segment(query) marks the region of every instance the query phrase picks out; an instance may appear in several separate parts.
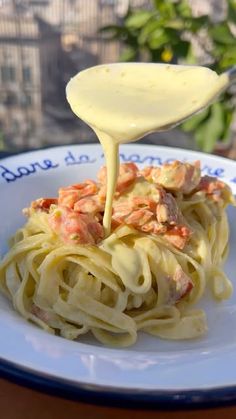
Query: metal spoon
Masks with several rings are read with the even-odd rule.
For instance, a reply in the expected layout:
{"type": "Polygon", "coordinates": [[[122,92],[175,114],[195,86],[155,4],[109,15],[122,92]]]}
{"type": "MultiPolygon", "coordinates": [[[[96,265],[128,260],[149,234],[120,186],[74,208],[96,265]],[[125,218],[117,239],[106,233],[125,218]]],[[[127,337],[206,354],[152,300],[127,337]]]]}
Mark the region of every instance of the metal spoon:
{"type": "Polygon", "coordinates": [[[229,85],[234,82],[236,81],[236,66],[235,66],[231,68],[227,71],[225,73],[228,77],[229,81],[229,85]]]}
{"type": "Polygon", "coordinates": [[[236,66],[234,66],[228,70],[220,75],[219,76],[219,85],[218,89],[216,89],[212,95],[207,101],[197,108],[192,112],[192,111],[188,114],[186,113],[184,117],[175,121],[174,121],[167,125],[161,127],[159,130],[162,131],[168,130],[180,124],[192,116],[200,112],[210,105],[217,99],[219,95],[227,89],[232,83],[236,82],[236,66]]]}
{"type": "Polygon", "coordinates": [[[66,90],[67,98],[72,109],[76,115],[88,123],[96,132],[100,131],[109,135],[113,142],[121,143],[136,141],[148,133],[167,130],[172,128],[207,107],[216,100],[220,93],[226,90],[230,84],[236,81],[236,65],[220,75],[205,67],[197,66],[170,65],[158,63],[115,63],[100,65],[84,70],[72,78],[67,85],[66,90]]]}

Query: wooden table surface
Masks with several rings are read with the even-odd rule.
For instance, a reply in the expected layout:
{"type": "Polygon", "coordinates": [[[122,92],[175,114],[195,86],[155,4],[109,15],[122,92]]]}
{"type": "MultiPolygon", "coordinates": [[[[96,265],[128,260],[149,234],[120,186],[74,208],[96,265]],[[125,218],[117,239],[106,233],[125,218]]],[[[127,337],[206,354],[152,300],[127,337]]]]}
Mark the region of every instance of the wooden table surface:
{"type": "Polygon", "coordinates": [[[48,395],[19,386],[2,379],[0,379],[0,418],[3,419],[68,419],[108,419],[106,418],[118,419],[171,419],[236,419],[236,407],[221,408],[205,410],[173,411],[150,411],[139,409],[139,410],[116,408],[97,406],[63,399],[48,395]]]}

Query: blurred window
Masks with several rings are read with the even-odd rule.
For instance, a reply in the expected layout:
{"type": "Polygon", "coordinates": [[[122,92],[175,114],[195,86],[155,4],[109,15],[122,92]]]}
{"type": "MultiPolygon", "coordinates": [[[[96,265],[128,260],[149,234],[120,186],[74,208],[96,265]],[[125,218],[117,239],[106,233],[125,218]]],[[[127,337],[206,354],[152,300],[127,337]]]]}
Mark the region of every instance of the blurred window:
{"type": "Polygon", "coordinates": [[[16,80],[16,75],[15,68],[12,66],[1,66],[1,76],[2,82],[12,82],[16,80]]]}
{"type": "MultiPolygon", "coordinates": [[[[0,102],[1,104],[5,104],[6,96],[6,94],[2,92],[0,94],[0,102]]],[[[1,121],[0,123],[1,125],[1,121]]]]}
{"type": "Polygon", "coordinates": [[[21,98],[21,104],[23,107],[27,107],[31,106],[33,102],[32,101],[32,97],[30,93],[22,93],[21,98]]]}
{"type": "Polygon", "coordinates": [[[13,92],[7,92],[5,97],[4,104],[9,107],[16,105],[18,103],[18,99],[16,94],[13,92]]]}
{"type": "Polygon", "coordinates": [[[35,131],[36,125],[34,120],[33,119],[29,119],[28,122],[28,132],[29,134],[35,131]]]}
{"type": "Polygon", "coordinates": [[[103,6],[114,6],[116,2],[116,0],[100,0],[100,5],[103,6]]]}
{"type": "Polygon", "coordinates": [[[29,4],[33,6],[48,6],[49,4],[49,0],[30,0],[29,4]]]}
{"type": "Polygon", "coordinates": [[[32,105],[32,98],[30,94],[28,93],[26,93],[25,96],[25,102],[26,106],[28,106],[32,105]]]}
{"type": "Polygon", "coordinates": [[[30,83],[32,81],[32,77],[31,68],[29,67],[23,67],[23,81],[26,83],[30,83]]]}
{"type": "Polygon", "coordinates": [[[13,119],[11,123],[12,131],[14,132],[18,132],[20,128],[20,125],[18,120],[17,119],[13,119]]]}

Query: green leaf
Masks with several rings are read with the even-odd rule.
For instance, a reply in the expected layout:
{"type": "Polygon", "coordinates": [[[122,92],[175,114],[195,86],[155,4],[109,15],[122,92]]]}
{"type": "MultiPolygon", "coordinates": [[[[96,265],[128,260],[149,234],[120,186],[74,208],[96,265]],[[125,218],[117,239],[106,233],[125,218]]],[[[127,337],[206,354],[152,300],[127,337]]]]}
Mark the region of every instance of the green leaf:
{"type": "Polygon", "coordinates": [[[176,19],[172,19],[167,22],[166,23],[166,27],[178,30],[179,31],[180,31],[184,30],[186,26],[185,21],[179,18],[174,18],[176,19]]]}
{"type": "Polygon", "coordinates": [[[174,2],[171,0],[156,0],[154,2],[156,10],[159,12],[160,16],[166,19],[171,19],[176,17],[176,11],[174,2]]]}
{"type": "Polygon", "coordinates": [[[186,18],[191,17],[192,15],[191,7],[189,6],[189,2],[186,0],[181,0],[176,3],[176,8],[178,13],[181,17],[186,18]]]}
{"type": "Polygon", "coordinates": [[[209,113],[209,108],[206,108],[197,114],[186,120],[181,126],[182,130],[186,132],[190,132],[196,130],[199,125],[200,124],[208,117],[209,113]]]}
{"type": "Polygon", "coordinates": [[[227,142],[230,136],[231,132],[231,126],[233,119],[234,113],[234,109],[227,106],[227,103],[223,102],[222,105],[223,105],[224,113],[224,129],[222,133],[221,138],[218,139],[223,142],[227,142]]]}
{"type": "Polygon", "coordinates": [[[224,128],[224,114],[222,104],[217,102],[211,106],[209,115],[207,119],[199,126],[195,134],[195,138],[197,143],[201,149],[206,152],[212,152],[217,141],[221,138],[224,128]]]}
{"type": "Polygon", "coordinates": [[[234,0],[228,0],[228,7],[227,20],[235,24],[236,20],[236,1],[234,0]]]}
{"type": "Polygon", "coordinates": [[[122,29],[119,26],[115,25],[106,25],[104,26],[100,28],[99,28],[98,32],[102,33],[105,32],[115,32],[120,29],[122,29]]]}
{"type": "Polygon", "coordinates": [[[153,15],[153,12],[149,11],[142,10],[138,10],[127,18],[125,22],[125,26],[128,28],[140,29],[141,28],[146,24],[153,15]]]}
{"type": "Polygon", "coordinates": [[[226,45],[219,44],[215,42],[214,48],[213,48],[211,52],[213,57],[214,57],[215,60],[219,62],[222,58],[222,56],[224,53],[227,47],[224,46],[226,45]]]}
{"type": "Polygon", "coordinates": [[[170,27],[166,24],[165,28],[165,32],[169,39],[170,46],[171,45],[175,45],[182,42],[186,42],[184,41],[182,41],[179,31],[170,27]]]}
{"type": "Polygon", "coordinates": [[[192,17],[190,18],[185,20],[186,24],[186,27],[190,32],[195,33],[196,33],[204,27],[207,26],[209,27],[210,21],[209,22],[209,17],[206,15],[202,15],[202,16],[192,18],[194,17],[192,17]]]}
{"type": "Polygon", "coordinates": [[[150,49],[157,49],[165,45],[170,39],[168,35],[165,30],[161,28],[158,28],[150,34],[148,41],[148,46],[149,44],[150,49]]]}
{"type": "Polygon", "coordinates": [[[130,47],[125,48],[122,52],[120,56],[120,61],[122,62],[135,61],[137,58],[138,53],[137,49],[134,48],[130,46],[130,47]]]}
{"type": "Polygon", "coordinates": [[[235,47],[236,40],[234,36],[231,32],[227,23],[225,22],[212,27],[209,31],[209,33],[213,40],[221,44],[230,45],[234,46],[235,47]]]}
{"type": "Polygon", "coordinates": [[[197,63],[196,54],[195,56],[194,51],[192,46],[190,43],[189,47],[188,52],[185,58],[185,63],[189,65],[195,65],[197,63]]]}
{"type": "Polygon", "coordinates": [[[116,39],[120,37],[120,31],[118,27],[114,25],[109,25],[99,28],[98,33],[99,33],[106,36],[107,39],[116,39]]]}
{"type": "MultiPolygon", "coordinates": [[[[235,44],[235,48],[231,47],[230,47],[222,53],[222,55],[219,64],[221,70],[223,71],[232,66],[236,65],[236,46],[235,44]]],[[[236,40],[235,43],[236,44],[236,40]]]]}
{"type": "Polygon", "coordinates": [[[151,62],[159,63],[162,62],[162,57],[163,49],[149,49],[150,59],[151,62]]]}
{"type": "Polygon", "coordinates": [[[155,9],[158,10],[159,10],[159,9],[162,5],[166,3],[166,1],[164,0],[153,0],[153,4],[155,9]]]}
{"type": "Polygon", "coordinates": [[[179,58],[185,58],[187,56],[190,45],[190,43],[189,41],[185,41],[179,40],[179,42],[175,44],[172,48],[173,48],[174,55],[179,58]]]}
{"type": "Polygon", "coordinates": [[[7,148],[5,146],[5,141],[4,136],[1,130],[0,132],[0,151],[2,151],[7,148]]]}
{"type": "Polygon", "coordinates": [[[116,25],[107,25],[103,27],[101,27],[98,31],[98,32],[106,37],[106,39],[112,40],[113,39],[120,39],[120,40],[126,37],[127,37],[128,33],[127,29],[124,27],[116,25]]]}
{"type": "Polygon", "coordinates": [[[151,33],[152,33],[157,29],[161,27],[162,25],[160,21],[156,19],[150,19],[141,29],[139,34],[138,37],[138,41],[140,45],[144,45],[148,40],[151,33]]]}

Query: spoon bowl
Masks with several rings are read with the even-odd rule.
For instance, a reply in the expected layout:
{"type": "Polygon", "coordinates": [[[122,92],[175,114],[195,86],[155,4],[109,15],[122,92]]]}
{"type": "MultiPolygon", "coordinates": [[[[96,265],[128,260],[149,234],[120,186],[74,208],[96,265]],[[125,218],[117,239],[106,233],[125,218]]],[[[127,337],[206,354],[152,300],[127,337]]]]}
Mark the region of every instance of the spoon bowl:
{"type": "Polygon", "coordinates": [[[120,143],[134,141],[151,132],[168,130],[177,125],[214,102],[220,93],[226,89],[236,78],[236,66],[221,75],[205,67],[147,63],[116,63],[92,67],[79,73],[69,81],[66,90],[67,98],[74,113],[92,127],[98,133],[102,131],[111,137],[114,142],[120,143]]]}

